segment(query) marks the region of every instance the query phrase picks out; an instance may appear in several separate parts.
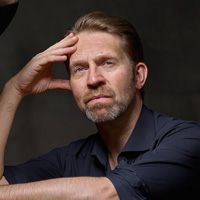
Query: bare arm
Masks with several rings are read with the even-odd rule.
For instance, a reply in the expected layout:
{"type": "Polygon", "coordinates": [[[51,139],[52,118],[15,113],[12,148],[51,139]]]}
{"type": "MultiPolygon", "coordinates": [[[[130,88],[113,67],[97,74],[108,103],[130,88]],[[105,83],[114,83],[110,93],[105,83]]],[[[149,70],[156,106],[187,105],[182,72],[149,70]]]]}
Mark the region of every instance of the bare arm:
{"type": "Polygon", "coordinates": [[[66,89],[70,90],[69,80],[61,80],[52,78],[52,64],[55,62],[64,62],[67,58],[66,54],[73,53],[77,48],[73,45],[78,41],[77,37],[73,37],[73,35],[69,35],[64,39],[51,47],[45,51],[37,55],[16,75],[8,81],[3,90],[0,97],[0,179],[2,179],[2,183],[0,180],[0,185],[5,183],[2,178],[4,169],[4,153],[7,141],[12,124],[15,113],[19,104],[24,96],[32,94],[36,94],[44,92],[48,90],[59,89],[66,89]]]}
{"type": "Polygon", "coordinates": [[[5,86],[2,93],[0,97],[0,179],[1,179],[3,175],[4,165],[4,153],[7,141],[9,135],[10,129],[12,125],[13,119],[15,115],[16,110],[21,100],[21,97],[17,95],[17,94],[11,84],[8,82],[5,86]]]}
{"type": "Polygon", "coordinates": [[[44,200],[48,199],[65,200],[65,199],[69,200],[78,199],[82,200],[86,199],[99,200],[105,199],[118,200],[119,198],[113,185],[108,178],[101,177],[103,178],[87,177],[62,178],[22,184],[8,185],[9,184],[3,176],[4,162],[4,153],[11,126],[18,106],[24,96],[31,94],[36,94],[44,92],[48,90],[57,89],[66,89],[71,90],[70,85],[68,80],[53,80],[51,72],[53,63],[66,61],[66,54],[73,53],[76,49],[74,45],[79,40],[71,35],[70,35],[60,42],[54,45],[42,53],[37,55],[15,76],[6,84],[0,97],[0,170],[0,200],[18,200],[16,199],[25,200],[32,200],[39,199],[44,200]]]}
{"type": "Polygon", "coordinates": [[[119,200],[119,198],[114,187],[109,179],[105,178],[83,177],[78,177],[74,178],[64,178],[54,179],[43,181],[24,184],[11,185],[7,186],[0,186],[0,200],[18,200],[16,199],[25,200],[36,200],[40,199],[45,200],[53,199],[60,200],[86,200],[84,199],[91,200],[108,200],[106,199],[113,200],[119,200]]]}

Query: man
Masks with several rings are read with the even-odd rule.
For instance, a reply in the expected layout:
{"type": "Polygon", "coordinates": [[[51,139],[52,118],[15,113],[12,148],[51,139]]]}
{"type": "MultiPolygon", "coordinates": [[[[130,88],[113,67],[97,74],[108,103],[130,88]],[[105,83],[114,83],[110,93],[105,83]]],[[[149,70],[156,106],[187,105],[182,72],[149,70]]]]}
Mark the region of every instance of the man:
{"type": "Polygon", "coordinates": [[[1,135],[0,146],[1,185],[0,190],[0,199],[108,199],[112,200],[123,199],[191,199],[198,194],[200,171],[200,127],[198,123],[188,122],[173,118],[151,111],[143,105],[143,89],[147,76],[147,68],[143,61],[143,51],[139,37],[133,26],[125,20],[96,12],[84,16],[80,18],[64,39],[43,52],[35,56],[17,75],[8,81],[2,92],[0,100],[0,131],[1,135]],[[85,116],[96,124],[98,133],[87,138],[72,143],[66,147],[53,150],[47,154],[21,165],[4,168],[4,151],[12,122],[16,110],[23,97],[27,95],[40,93],[53,89],[64,89],[71,90],[80,109],[85,116]],[[70,80],[53,80],[51,74],[51,70],[53,62],[65,62],[70,75],[70,80]]]}

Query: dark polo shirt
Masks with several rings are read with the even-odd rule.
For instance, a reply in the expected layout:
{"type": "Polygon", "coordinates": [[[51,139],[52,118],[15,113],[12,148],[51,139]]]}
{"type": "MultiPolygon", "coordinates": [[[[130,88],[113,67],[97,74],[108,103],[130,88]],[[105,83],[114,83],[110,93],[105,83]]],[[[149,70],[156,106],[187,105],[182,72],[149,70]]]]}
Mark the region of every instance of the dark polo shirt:
{"type": "Polygon", "coordinates": [[[107,149],[100,137],[98,133],[81,140],[72,143],[65,147],[56,149],[47,154],[31,160],[23,164],[15,166],[9,166],[5,167],[4,175],[11,184],[29,182],[55,178],[64,177],[91,176],[98,177],[105,176],[112,182],[116,189],[121,200],[168,199],[199,199],[200,177],[200,124],[195,122],[184,121],[155,112],[143,106],[139,119],[127,143],[121,152],[118,157],[118,166],[113,170],[111,170],[108,162],[107,149]]]}

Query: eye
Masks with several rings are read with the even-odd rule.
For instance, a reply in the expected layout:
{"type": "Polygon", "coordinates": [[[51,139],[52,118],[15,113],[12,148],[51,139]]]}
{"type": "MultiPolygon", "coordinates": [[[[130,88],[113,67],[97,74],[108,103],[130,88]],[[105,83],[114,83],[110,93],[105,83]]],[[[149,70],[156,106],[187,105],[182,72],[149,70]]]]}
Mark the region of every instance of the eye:
{"type": "Polygon", "coordinates": [[[109,61],[108,61],[104,62],[104,64],[105,66],[109,66],[113,65],[113,62],[109,61]]]}
{"type": "Polygon", "coordinates": [[[80,72],[84,70],[85,69],[80,67],[75,71],[80,72]]]}
{"type": "Polygon", "coordinates": [[[78,67],[75,69],[75,73],[78,73],[84,71],[84,68],[82,67],[78,67]]]}

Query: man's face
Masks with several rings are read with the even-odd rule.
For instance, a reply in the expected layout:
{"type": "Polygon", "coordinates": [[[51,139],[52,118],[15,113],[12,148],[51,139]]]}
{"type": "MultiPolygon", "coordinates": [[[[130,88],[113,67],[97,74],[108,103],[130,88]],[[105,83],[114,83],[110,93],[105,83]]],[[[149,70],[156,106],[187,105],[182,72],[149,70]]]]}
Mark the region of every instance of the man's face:
{"type": "Polygon", "coordinates": [[[133,69],[121,46],[120,39],[116,36],[111,34],[100,32],[83,32],[77,35],[79,39],[78,43],[76,44],[77,48],[76,52],[72,54],[69,61],[70,77],[70,82],[73,94],[80,110],[92,121],[95,123],[100,123],[110,121],[115,119],[125,112],[134,99],[135,95],[135,89],[133,77],[133,69]]]}

